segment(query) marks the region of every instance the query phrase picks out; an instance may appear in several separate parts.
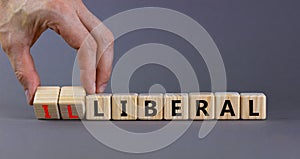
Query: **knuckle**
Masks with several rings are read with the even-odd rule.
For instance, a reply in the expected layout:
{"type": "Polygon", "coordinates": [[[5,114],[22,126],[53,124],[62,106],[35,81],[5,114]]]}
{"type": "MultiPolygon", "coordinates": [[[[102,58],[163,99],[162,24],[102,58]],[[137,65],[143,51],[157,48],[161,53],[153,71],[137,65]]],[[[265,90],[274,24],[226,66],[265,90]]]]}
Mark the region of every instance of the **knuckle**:
{"type": "Polygon", "coordinates": [[[2,48],[3,50],[8,56],[12,54],[10,53],[13,51],[11,51],[13,47],[13,45],[11,44],[9,44],[5,42],[2,43],[2,48]]]}
{"type": "MultiPolygon", "coordinates": [[[[23,41],[21,41],[15,38],[16,37],[10,38],[6,37],[0,40],[2,40],[1,42],[1,46],[4,52],[9,56],[16,52],[19,52],[26,48],[27,44],[26,45],[27,40],[25,40],[25,38],[21,37],[18,38],[24,39],[23,41]]],[[[15,34],[12,34],[12,36],[15,36],[15,34]]]]}
{"type": "Polygon", "coordinates": [[[6,41],[8,40],[2,39],[1,40],[1,46],[4,52],[7,53],[8,53],[11,48],[11,44],[10,46],[9,43],[6,41]]]}
{"type": "Polygon", "coordinates": [[[87,51],[91,53],[96,53],[97,45],[97,43],[93,37],[89,36],[85,38],[81,41],[82,40],[78,40],[76,41],[75,39],[73,43],[69,43],[71,44],[73,48],[79,49],[79,53],[82,50],[87,51]]]}
{"type": "Polygon", "coordinates": [[[46,10],[50,11],[52,16],[54,16],[54,18],[62,17],[62,15],[66,15],[66,14],[71,12],[72,10],[72,6],[67,2],[69,1],[61,0],[50,0],[45,4],[46,10]]]}
{"type": "Polygon", "coordinates": [[[24,88],[29,86],[27,85],[30,84],[36,86],[40,85],[40,80],[37,75],[35,71],[34,71],[30,73],[25,72],[21,70],[15,70],[15,75],[18,80],[24,88]]]}
{"type": "Polygon", "coordinates": [[[105,52],[110,49],[114,47],[114,41],[115,39],[113,33],[109,30],[107,28],[107,30],[103,36],[104,41],[103,39],[104,50],[103,51],[105,52]]]}
{"type": "Polygon", "coordinates": [[[23,71],[17,70],[15,70],[15,75],[18,80],[22,83],[24,83],[26,79],[26,75],[23,71]]]}

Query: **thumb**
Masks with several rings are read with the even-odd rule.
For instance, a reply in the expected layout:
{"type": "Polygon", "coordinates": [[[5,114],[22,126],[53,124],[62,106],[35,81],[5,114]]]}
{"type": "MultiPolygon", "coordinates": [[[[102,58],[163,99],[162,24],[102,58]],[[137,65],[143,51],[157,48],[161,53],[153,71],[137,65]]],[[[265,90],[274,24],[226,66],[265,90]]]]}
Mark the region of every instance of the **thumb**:
{"type": "Polygon", "coordinates": [[[28,104],[32,105],[35,92],[37,88],[40,84],[40,79],[36,70],[34,64],[32,57],[30,53],[30,47],[14,47],[6,51],[7,54],[9,58],[14,71],[17,78],[23,87],[24,89],[28,104]]]}

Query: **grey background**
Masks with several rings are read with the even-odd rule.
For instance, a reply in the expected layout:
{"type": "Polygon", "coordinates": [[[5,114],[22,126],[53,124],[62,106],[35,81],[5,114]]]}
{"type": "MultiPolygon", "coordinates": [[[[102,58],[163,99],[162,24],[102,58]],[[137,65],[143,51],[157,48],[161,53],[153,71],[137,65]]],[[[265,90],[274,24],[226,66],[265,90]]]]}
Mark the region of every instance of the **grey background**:
{"type": "MultiPolygon", "coordinates": [[[[167,148],[151,153],[137,155],[124,153],[113,150],[103,145],[94,139],[79,121],[41,121],[35,120],[32,107],[27,106],[23,90],[16,79],[5,54],[0,53],[0,158],[106,158],[232,158],[299,158],[300,139],[298,94],[300,87],[298,82],[299,74],[299,32],[300,24],[298,15],[300,14],[300,2],[295,0],[248,0],[207,0],[203,1],[193,0],[185,1],[175,0],[153,1],[137,0],[106,0],[96,1],[86,0],[85,3],[92,12],[101,19],[105,19],[122,11],[138,7],[155,6],[173,9],[188,15],[200,23],[214,39],[222,55],[226,68],[229,91],[247,92],[251,91],[267,93],[268,101],[268,121],[220,121],[206,139],[199,140],[197,136],[202,122],[194,122],[184,136],[167,148]]],[[[41,77],[42,85],[71,85],[73,64],[75,57],[75,51],[68,46],[58,35],[51,31],[46,31],[32,49],[32,54],[41,77]]],[[[169,45],[180,51],[190,62],[197,73],[201,90],[210,91],[210,81],[207,69],[203,60],[192,46],[182,39],[173,34],[157,30],[141,30],[127,34],[116,41],[115,56],[114,64],[127,51],[131,48],[144,43],[155,42],[169,45]]],[[[137,70],[131,79],[130,88],[132,92],[146,92],[152,84],[159,83],[165,86],[167,92],[174,92],[179,91],[178,82],[173,74],[166,68],[156,65],[148,65],[137,70]]],[[[168,122],[115,122],[119,127],[138,132],[146,132],[162,126],[168,122]]],[[[181,122],[177,122],[178,126],[181,126],[181,122]]]]}

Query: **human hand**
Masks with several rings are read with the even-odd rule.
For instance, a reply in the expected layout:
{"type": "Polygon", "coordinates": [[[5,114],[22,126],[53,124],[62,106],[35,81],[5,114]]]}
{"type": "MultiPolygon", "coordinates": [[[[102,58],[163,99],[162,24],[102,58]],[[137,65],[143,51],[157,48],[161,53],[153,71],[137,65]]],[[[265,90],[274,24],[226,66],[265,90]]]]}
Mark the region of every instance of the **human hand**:
{"type": "Polygon", "coordinates": [[[0,42],[4,51],[8,56],[17,78],[23,87],[29,104],[33,105],[33,99],[36,89],[40,84],[40,79],[34,65],[32,57],[30,53],[30,49],[43,32],[49,28],[53,30],[57,33],[72,47],[78,50],[78,60],[80,71],[81,82],[83,86],[88,94],[100,93],[104,91],[111,74],[113,57],[114,38],[112,33],[102,24],[100,20],[91,13],[86,7],[81,0],[0,0],[0,42]]]}

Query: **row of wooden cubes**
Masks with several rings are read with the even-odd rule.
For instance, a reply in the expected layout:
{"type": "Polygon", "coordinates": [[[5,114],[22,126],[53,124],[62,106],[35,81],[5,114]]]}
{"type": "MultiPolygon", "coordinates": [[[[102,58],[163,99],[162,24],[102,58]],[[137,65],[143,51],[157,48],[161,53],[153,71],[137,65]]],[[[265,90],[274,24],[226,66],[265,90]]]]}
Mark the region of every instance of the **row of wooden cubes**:
{"type": "Polygon", "coordinates": [[[34,108],[37,119],[82,119],[84,118],[88,120],[145,120],[185,120],[226,119],[266,119],[266,96],[262,93],[249,93],[223,92],[212,93],[208,92],[190,93],[171,93],[161,94],[157,93],[147,94],[137,94],[133,93],[123,94],[99,94],[86,96],[84,89],[80,87],[62,87],[60,90],[59,87],[38,87],[34,102],[34,108]]]}

